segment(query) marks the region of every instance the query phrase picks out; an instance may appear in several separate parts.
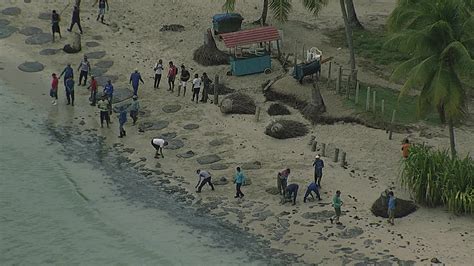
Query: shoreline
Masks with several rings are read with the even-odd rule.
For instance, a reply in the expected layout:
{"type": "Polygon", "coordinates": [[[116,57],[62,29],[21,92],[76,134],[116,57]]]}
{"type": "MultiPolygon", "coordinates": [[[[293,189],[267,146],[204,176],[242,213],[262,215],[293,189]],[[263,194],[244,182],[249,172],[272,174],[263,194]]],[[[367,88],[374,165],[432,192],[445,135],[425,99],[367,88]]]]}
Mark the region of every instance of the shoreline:
{"type": "MultiPolygon", "coordinates": [[[[423,263],[425,258],[435,256],[445,263],[470,263],[462,242],[474,240],[472,234],[456,241],[451,231],[462,232],[474,221],[469,217],[454,218],[443,210],[422,208],[415,213],[403,219],[394,227],[386,227],[379,218],[375,217],[368,211],[368,207],[388,185],[397,187],[397,163],[381,163],[380,159],[395,160],[399,156],[391,154],[386,149],[398,151],[398,143],[385,141],[383,132],[349,124],[313,127],[310,134],[302,138],[280,141],[266,137],[260,132],[265,123],[274,119],[265,115],[261,124],[255,124],[251,116],[234,115],[222,116],[213,105],[190,105],[189,100],[168,96],[163,86],[158,92],[150,89],[149,71],[145,69],[147,86],[142,86],[140,93],[144,95],[142,103],[150,117],[139,117],[139,122],[165,119],[171,123],[167,128],[160,131],[140,133],[131,131],[125,139],[119,140],[116,135],[118,131],[115,115],[110,130],[99,128],[97,109],[88,105],[85,89],[79,86],[76,90],[77,103],[74,109],[64,106],[64,93],[60,85],[60,104],[56,107],[50,107],[48,92],[51,65],[60,67],[72,57],[73,66],[82,53],[70,56],[61,54],[53,57],[39,57],[31,50],[29,55],[21,50],[23,44],[15,47],[15,43],[25,38],[21,36],[12,36],[13,42],[0,53],[2,57],[6,54],[13,59],[0,72],[0,76],[12,84],[23,87],[26,82],[38,90],[26,92],[27,96],[34,98],[38,108],[49,108],[50,119],[60,126],[70,125],[82,131],[96,129],[99,136],[105,137],[107,144],[112,147],[118,143],[125,149],[133,149],[132,153],[126,154],[129,160],[152,170],[158,169],[170,175],[166,178],[174,187],[179,185],[192,196],[195,181],[194,172],[197,167],[210,167],[197,165],[194,158],[215,153],[223,158],[222,163],[229,168],[213,171],[216,180],[222,176],[231,177],[233,166],[258,160],[263,166],[259,169],[253,169],[246,171],[254,184],[243,188],[246,195],[244,201],[236,201],[231,198],[233,191],[232,184],[218,186],[215,193],[205,190],[192,202],[202,204],[210,215],[228,222],[253,235],[262,236],[274,248],[299,255],[303,263],[347,261],[355,262],[386,261],[394,262],[394,257],[423,263]],[[298,170],[290,177],[304,189],[311,169],[308,165],[313,156],[306,144],[311,133],[317,135],[320,140],[330,143],[337,140],[344,150],[351,150],[349,169],[344,169],[326,159],[328,163],[325,179],[328,183],[323,192],[324,204],[303,204],[300,198],[297,207],[278,206],[278,197],[264,192],[273,184],[274,172],[287,165],[298,170]],[[186,146],[177,150],[165,150],[166,159],[154,160],[148,139],[154,135],[175,132],[186,146]],[[341,187],[345,189],[343,196],[348,212],[342,218],[346,228],[333,227],[321,219],[331,208],[327,205],[334,190],[341,187]],[[46,64],[46,70],[36,74],[21,73],[16,70],[16,65],[32,58],[46,64]],[[169,114],[162,112],[161,108],[167,104],[177,104],[181,106],[180,112],[169,114]],[[353,238],[344,239],[339,236],[356,227],[362,229],[363,233],[353,238]],[[179,159],[175,155],[191,149],[198,155],[190,159],[179,159]],[[454,254],[449,254],[450,248],[435,242],[441,238],[450,240],[450,246],[459,250],[454,254]],[[183,130],[183,126],[197,121],[202,126],[192,131],[183,130]],[[307,213],[321,215],[313,219],[301,217],[307,213]],[[213,146],[207,144],[215,140],[223,141],[223,145],[213,146]],[[355,146],[353,138],[345,139],[348,135],[362,142],[355,146]],[[369,245],[363,244],[368,240],[375,242],[369,245]],[[407,241],[417,246],[408,246],[407,241]],[[207,117],[201,117],[199,113],[204,113],[207,117]],[[247,129],[243,133],[238,127],[247,129]],[[398,234],[405,236],[402,241],[398,234]],[[424,236],[417,235],[420,230],[424,236]],[[295,158],[288,159],[289,154],[295,158]]],[[[120,69],[118,86],[123,86],[123,76],[131,70],[123,68],[123,62],[115,62],[112,73],[120,69]]],[[[402,190],[397,190],[398,195],[407,199],[407,193],[402,190]]],[[[121,54],[121,50],[111,49],[108,54],[121,54]]],[[[291,118],[308,123],[298,115],[292,115],[291,118]]],[[[262,101],[263,96],[255,92],[251,95],[262,101]]],[[[49,45],[34,47],[35,52],[49,45]]],[[[254,76],[248,84],[262,78],[254,76]]],[[[236,78],[227,81],[235,86],[236,78]]],[[[126,125],[127,131],[132,128],[129,121],[126,125]]],[[[402,134],[395,134],[396,138],[402,138],[402,134]]],[[[434,143],[438,139],[427,140],[434,143]]],[[[0,40],[6,44],[9,40],[0,40]]],[[[84,48],[85,52],[92,50],[84,48]]],[[[270,105],[262,102],[263,106],[270,105]]]]}

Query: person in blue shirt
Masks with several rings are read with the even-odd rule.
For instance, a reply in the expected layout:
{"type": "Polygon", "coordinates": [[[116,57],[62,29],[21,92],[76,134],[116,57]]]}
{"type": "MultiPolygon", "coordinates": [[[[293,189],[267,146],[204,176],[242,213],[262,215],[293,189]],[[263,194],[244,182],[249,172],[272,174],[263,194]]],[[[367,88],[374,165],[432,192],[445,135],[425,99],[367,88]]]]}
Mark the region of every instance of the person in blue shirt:
{"type": "Polygon", "coordinates": [[[123,127],[124,125],[127,121],[127,112],[126,108],[122,108],[124,107],[120,108],[118,116],[119,126],[119,131],[120,133],[119,138],[126,136],[126,132],[123,127]]]}
{"type": "Polygon", "coordinates": [[[73,69],[70,63],[67,64],[67,65],[61,73],[59,77],[60,79],[64,74],[64,85],[66,89],[66,82],[68,79],[69,78],[74,78],[73,69]]]}
{"type": "Polygon", "coordinates": [[[141,76],[137,69],[135,69],[134,73],[131,74],[130,78],[130,82],[132,85],[134,93],[134,95],[137,95],[139,84],[140,80],[144,85],[144,81],[143,81],[141,76]]]}
{"type": "Polygon", "coordinates": [[[70,33],[71,32],[74,25],[75,24],[77,24],[81,34],[83,34],[83,31],[80,22],[80,11],[79,6],[75,5],[73,10],[71,24],[69,28],[67,29],[70,33]]]}
{"type": "Polygon", "coordinates": [[[74,81],[72,77],[69,77],[66,81],[66,97],[68,102],[67,105],[72,104],[70,105],[74,106],[74,85],[75,85],[74,81]]]}
{"type": "Polygon", "coordinates": [[[324,167],[324,163],[319,154],[316,157],[314,163],[313,161],[314,173],[314,182],[318,184],[318,185],[321,189],[321,181],[323,173],[322,170],[324,167]]]}
{"type": "Polygon", "coordinates": [[[244,195],[241,190],[241,187],[245,181],[246,178],[240,167],[237,167],[236,170],[236,174],[234,178],[234,182],[236,185],[236,196],[233,198],[243,198],[244,196],[244,195]]]}
{"type": "Polygon", "coordinates": [[[293,197],[293,204],[291,205],[296,205],[297,192],[298,192],[299,187],[298,185],[293,183],[293,184],[288,185],[286,188],[286,195],[288,195],[288,199],[289,198],[293,197]]]}
{"type": "Polygon", "coordinates": [[[315,193],[319,201],[323,200],[320,198],[319,187],[315,182],[311,182],[307,188],[307,189],[304,196],[304,201],[306,204],[306,200],[309,195],[314,199],[312,192],[316,192],[315,193]]]}
{"type": "Polygon", "coordinates": [[[396,199],[392,190],[388,194],[388,222],[392,225],[394,225],[395,212],[396,204],[396,199]]]}
{"type": "Polygon", "coordinates": [[[105,84],[103,92],[105,96],[106,95],[109,102],[109,112],[111,115],[112,111],[112,104],[114,88],[111,82],[111,80],[108,80],[106,86],[105,84]]]}

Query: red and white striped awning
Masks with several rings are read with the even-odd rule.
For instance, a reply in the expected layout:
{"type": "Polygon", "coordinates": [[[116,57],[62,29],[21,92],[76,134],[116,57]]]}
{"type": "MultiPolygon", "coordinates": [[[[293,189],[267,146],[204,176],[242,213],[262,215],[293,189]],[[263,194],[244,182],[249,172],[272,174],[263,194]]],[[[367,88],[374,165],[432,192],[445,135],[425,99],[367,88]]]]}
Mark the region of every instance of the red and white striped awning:
{"type": "Polygon", "coordinates": [[[240,46],[263,42],[274,41],[280,39],[279,32],[275,27],[271,26],[267,26],[265,27],[261,27],[253,29],[245,30],[234,32],[226,33],[218,35],[223,39],[224,43],[227,48],[234,48],[240,46]]]}

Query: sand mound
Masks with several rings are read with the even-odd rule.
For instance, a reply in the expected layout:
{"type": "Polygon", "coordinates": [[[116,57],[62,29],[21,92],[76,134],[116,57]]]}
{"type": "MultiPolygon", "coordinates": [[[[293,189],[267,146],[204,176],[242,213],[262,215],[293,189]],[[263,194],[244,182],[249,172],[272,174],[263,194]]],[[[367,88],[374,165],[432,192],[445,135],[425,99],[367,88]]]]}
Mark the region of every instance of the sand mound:
{"type": "MultiPolygon", "coordinates": [[[[413,201],[409,201],[397,198],[396,201],[395,218],[399,218],[404,217],[416,211],[418,207],[413,201]]],[[[388,200],[387,192],[383,192],[379,198],[372,204],[371,210],[374,215],[379,217],[388,218],[388,212],[387,214],[388,206],[387,208],[388,200]]]]}
{"type": "Polygon", "coordinates": [[[194,61],[195,61],[201,65],[205,66],[222,65],[228,64],[229,60],[229,55],[226,54],[226,53],[219,50],[208,45],[202,45],[194,51],[193,57],[194,61]]]}
{"type": "Polygon", "coordinates": [[[278,103],[275,103],[271,104],[267,111],[269,115],[273,116],[280,115],[289,115],[290,113],[290,112],[286,106],[282,104],[278,103]]]}
{"type": "Polygon", "coordinates": [[[280,120],[271,122],[266,128],[265,134],[278,139],[284,139],[298,137],[306,135],[308,132],[308,128],[303,123],[295,121],[289,120],[280,120]]]}
{"type": "Polygon", "coordinates": [[[256,109],[256,105],[254,100],[249,95],[241,93],[234,93],[227,96],[222,100],[221,104],[220,109],[222,113],[231,114],[255,114],[256,109]]]}

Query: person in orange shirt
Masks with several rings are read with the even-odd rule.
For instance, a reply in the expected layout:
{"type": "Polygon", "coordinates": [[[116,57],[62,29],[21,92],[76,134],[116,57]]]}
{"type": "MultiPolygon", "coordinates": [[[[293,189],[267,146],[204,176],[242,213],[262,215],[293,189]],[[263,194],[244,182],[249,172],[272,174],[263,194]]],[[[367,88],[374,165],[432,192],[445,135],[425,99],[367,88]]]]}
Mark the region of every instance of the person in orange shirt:
{"type": "Polygon", "coordinates": [[[402,150],[402,155],[405,159],[408,158],[409,154],[409,151],[410,145],[409,141],[406,137],[403,142],[401,150],[402,150]]]}

